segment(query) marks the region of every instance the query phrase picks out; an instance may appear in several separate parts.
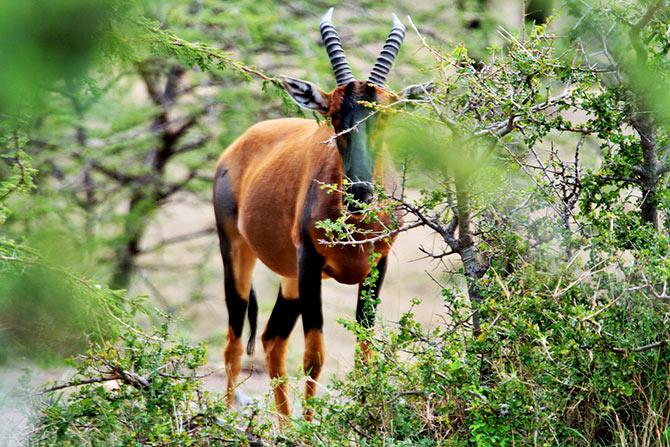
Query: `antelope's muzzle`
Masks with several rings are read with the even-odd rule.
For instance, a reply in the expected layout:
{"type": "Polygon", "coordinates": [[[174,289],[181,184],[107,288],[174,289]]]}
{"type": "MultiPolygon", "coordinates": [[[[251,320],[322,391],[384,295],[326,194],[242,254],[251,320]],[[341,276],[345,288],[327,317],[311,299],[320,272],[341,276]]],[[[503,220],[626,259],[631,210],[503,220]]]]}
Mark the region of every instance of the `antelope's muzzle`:
{"type": "Polygon", "coordinates": [[[352,196],[354,200],[348,202],[348,208],[350,212],[357,212],[361,210],[360,204],[367,204],[371,202],[374,194],[373,184],[369,182],[362,182],[358,181],[351,184],[349,191],[352,196]]]}

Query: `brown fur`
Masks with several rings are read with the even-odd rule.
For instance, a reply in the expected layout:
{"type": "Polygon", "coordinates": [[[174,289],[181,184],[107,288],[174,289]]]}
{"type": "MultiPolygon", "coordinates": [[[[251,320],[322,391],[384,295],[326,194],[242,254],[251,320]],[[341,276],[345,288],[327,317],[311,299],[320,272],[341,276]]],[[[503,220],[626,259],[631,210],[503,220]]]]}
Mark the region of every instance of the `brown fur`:
{"type": "Polygon", "coordinates": [[[371,343],[367,340],[362,340],[358,342],[359,354],[356,359],[356,362],[359,363],[365,364],[369,362],[371,358],[372,354],[371,347],[371,343]]]}
{"type": "Polygon", "coordinates": [[[233,261],[233,268],[235,279],[236,290],[243,299],[248,300],[251,287],[252,274],[257,258],[254,252],[244,238],[240,236],[239,232],[232,220],[227,220],[224,225],[226,233],[228,234],[231,242],[231,257],[233,261]]]}
{"type": "Polygon", "coordinates": [[[228,334],[228,341],[224,353],[224,358],[226,367],[227,381],[227,388],[226,397],[228,405],[232,406],[234,399],[234,391],[236,384],[236,380],[241,368],[241,358],[243,351],[243,347],[241,339],[235,336],[231,327],[229,327],[228,334]]]}
{"type": "MultiPolygon", "coordinates": [[[[305,334],[305,348],[303,362],[303,369],[310,376],[306,383],[305,394],[305,400],[315,396],[317,381],[321,372],[325,357],[325,349],[323,339],[323,335],[321,330],[311,330],[305,334]]],[[[306,420],[311,420],[313,415],[311,411],[305,410],[304,415],[306,420]]]]}
{"type": "MultiPolygon", "coordinates": [[[[271,379],[285,379],[286,377],[286,369],[285,365],[288,346],[288,339],[284,339],[279,337],[275,337],[269,340],[263,339],[263,345],[265,353],[265,357],[269,375],[271,379]]],[[[290,415],[290,409],[288,397],[288,384],[283,380],[274,386],[274,394],[277,411],[281,414],[286,415],[290,415]]]]}
{"type": "MultiPolygon", "coordinates": [[[[253,126],[226,150],[218,162],[227,168],[239,206],[237,226],[240,234],[263,263],[279,275],[290,278],[297,278],[297,248],[300,242],[298,233],[302,210],[308,189],[313,182],[342,185],[343,179],[342,163],[335,143],[324,144],[335,132],[325,124],[320,125],[311,120],[287,118],[262,122],[253,126]]],[[[356,284],[361,282],[369,272],[370,267],[368,261],[371,249],[369,245],[362,246],[332,247],[318,243],[326,234],[312,226],[311,236],[318,253],[326,259],[325,273],[339,282],[347,284],[356,284]]],[[[343,207],[341,193],[330,193],[320,188],[316,192],[316,205],[311,212],[310,221],[314,223],[329,218],[335,220],[341,215],[343,207]]],[[[388,243],[379,241],[375,246],[375,251],[385,256],[391,247],[388,243]]],[[[381,225],[360,225],[380,230],[381,225]]],[[[386,218],[385,224],[390,224],[390,219],[386,218]]]]}
{"type": "Polygon", "coordinates": [[[299,297],[299,286],[297,278],[291,278],[281,277],[281,287],[282,295],[285,299],[289,300],[298,299],[299,297]]]}

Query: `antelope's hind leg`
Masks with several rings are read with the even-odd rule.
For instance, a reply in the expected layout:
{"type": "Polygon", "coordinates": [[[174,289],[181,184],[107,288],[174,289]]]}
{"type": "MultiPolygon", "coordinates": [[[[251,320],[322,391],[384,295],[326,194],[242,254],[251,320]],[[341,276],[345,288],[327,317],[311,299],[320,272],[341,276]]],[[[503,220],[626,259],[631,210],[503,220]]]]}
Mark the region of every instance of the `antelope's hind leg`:
{"type": "Polygon", "coordinates": [[[227,240],[221,243],[221,248],[224,266],[224,277],[225,299],[229,319],[227,343],[224,353],[224,358],[227,377],[227,396],[228,405],[232,406],[234,402],[234,392],[241,367],[241,358],[244,351],[242,337],[245,316],[248,311],[251,330],[247,350],[248,354],[253,354],[253,347],[256,329],[257,304],[254,290],[251,285],[252,274],[256,259],[255,254],[244,240],[239,235],[239,238],[220,237],[227,240]]]}
{"type": "Polygon", "coordinates": [[[242,335],[245,317],[248,313],[250,325],[250,335],[247,347],[247,353],[252,355],[254,348],[254,342],[256,333],[257,305],[255,293],[252,287],[252,273],[257,258],[253,250],[239,232],[237,228],[236,204],[225,180],[225,169],[222,174],[215,179],[214,203],[221,253],[224,269],[224,281],[225,299],[229,321],[227,342],[224,353],[224,359],[227,378],[227,390],[226,397],[228,405],[232,406],[234,402],[234,392],[241,367],[241,359],[243,351],[242,335]]]}
{"type": "Polygon", "coordinates": [[[277,299],[265,329],[262,335],[262,340],[266,362],[270,378],[279,380],[273,389],[276,407],[281,415],[290,416],[290,407],[288,399],[288,385],[285,380],[286,376],[286,357],[288,346],[288,339],[294,327],[300,312],[300,308],[297,279],[282,277],[281,284],[277,299]]]}

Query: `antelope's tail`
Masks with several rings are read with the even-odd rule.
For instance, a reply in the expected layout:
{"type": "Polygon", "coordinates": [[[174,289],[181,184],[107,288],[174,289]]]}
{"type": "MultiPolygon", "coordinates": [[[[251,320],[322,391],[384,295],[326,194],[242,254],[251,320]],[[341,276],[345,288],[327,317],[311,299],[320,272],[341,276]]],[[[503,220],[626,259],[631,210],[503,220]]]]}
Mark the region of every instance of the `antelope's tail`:
{"type": "Polygon", "coordinates": [[[248,319],[250,327],[250,333],[247,345],[246,351],[248,355],[253,355],[255,348],[255,341],[257,330],[257,326],[258,306],[256,296],[253,287],[250,292],[248,306],[247,311],[248,319]]]}

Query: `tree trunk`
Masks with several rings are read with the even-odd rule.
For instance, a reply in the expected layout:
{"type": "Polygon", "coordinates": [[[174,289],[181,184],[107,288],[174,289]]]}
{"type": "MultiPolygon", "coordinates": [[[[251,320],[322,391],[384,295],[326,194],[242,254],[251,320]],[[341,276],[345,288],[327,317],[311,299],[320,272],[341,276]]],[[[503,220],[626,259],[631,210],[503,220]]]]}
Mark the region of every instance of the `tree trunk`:
{"type": "MultiPolygon", "coordinates": [[[[477,339],[481,334],[481,322],[480,307],[482,300],[480,280],[487,271],[489,264],[488,260],[482,260],[476,248],[471,226],[470,204],[467,177],[462,174],[456,174],[455,182],[456,192],[456,205],[458,216],[458,242],[459,252],[464,268],[464,272],[468,286],[468,296],[472,309],[472,335],[477,339]]],[[[494,376],[486,352],[480,352],[479,356],[480,362],[480,380],[482,384],[489,384],[494,376]]]]}
{"type": "Polygon", "coordinates": [[[656,230],[658,230],[658,214],[657,210],[658,204],[657,189],[659,177],[658,176],[658,164],[656,137],[656,130],[651,118],[643,116],[639,113],[636,113],[631,120],[634,127],[640,138],[643,159],[643,163],[638,172],[640,176],[640,185],[642,193],[641,210],[641,218],[643,222],[651,225],[656,230]]]}
{"type": "Polygon", "coordinates": [[[165,87],[161,89],[158,82],[159,74],[148,66],[140,64],[139,73],[143,80],[148,94],[154,105],[158,106],[159,110],[152,123],[152,130],[159,142],[158,146],[150,152],[145,160],[145,165],[148,171],[145,176],[145,184],[136,186],[131,196],[124,224],[124,243],[117,249],[115,266],[112,274],[111,287],[118,289],[127,289],[130,284],[136,257],[140,254],[140,243],[145,231],[151,214],[160,206],[161,196],[160,190],[151,186],[162,184],[165,176],[165,167],[174,154],[175,144],[196,121],[191,121],[188,125],[184,125],[176,133],[169,128],[169,109],[174,103],[177,94],[179,83],[185,72],[181,66],[175,65],[171,66],[166,76],[165,87]]]}
{"type": "Polygon", "coordinates": [[[147,221],[151,212],[154,209],[155,201],[150,197],[154,194],[145,194],[138,192],[134,192],[130,200],[128,211],[125,217],[124,228],[124,243],[116,250],[116,257],[110,286],[114,289],[128,289],[131,280],[136,257],[140,252],[140,243],[143,235],[146,229],[147,221]]]}
{"type": "Polygon", "coordinates": [[[480,290],[479,281],[484,274],[487,267],[480,260],[474,242],[471,226],[469,194],[467,185],[467,181],[461,174],[457,174],[455,183],[456,189],[456,196],[458,219],[458,238],[459,252],[464,268],[464,272],[468,285],[468,295],[470,302],[473,307],[473,335],[476,337],[481,334],[481,324],[479,312],[479,306],[482,300],[480,290]]]}

